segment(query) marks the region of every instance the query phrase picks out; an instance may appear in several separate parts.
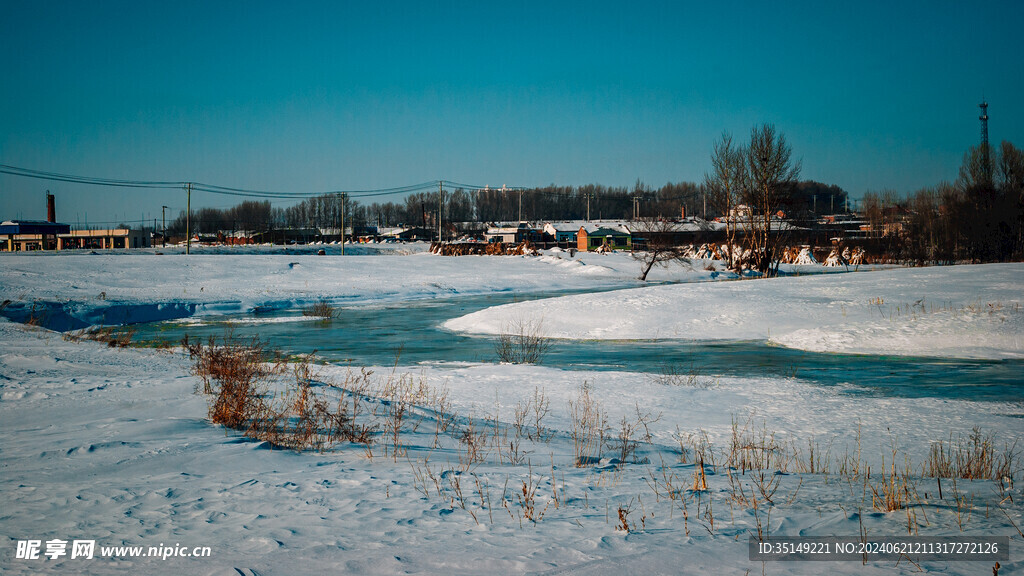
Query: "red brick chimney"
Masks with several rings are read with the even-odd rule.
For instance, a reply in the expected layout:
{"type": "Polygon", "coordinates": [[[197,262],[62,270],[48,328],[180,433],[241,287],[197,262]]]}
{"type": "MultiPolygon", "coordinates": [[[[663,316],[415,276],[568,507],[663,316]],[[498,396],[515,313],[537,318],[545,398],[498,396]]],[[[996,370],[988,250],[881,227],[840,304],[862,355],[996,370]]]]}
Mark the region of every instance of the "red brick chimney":
{"type": "Polygon", "coordinates": [[[51,223],[56,223],[55,212],[55,196],[47,192],[46,196],[47,202],[47,221],[51,223]]]}

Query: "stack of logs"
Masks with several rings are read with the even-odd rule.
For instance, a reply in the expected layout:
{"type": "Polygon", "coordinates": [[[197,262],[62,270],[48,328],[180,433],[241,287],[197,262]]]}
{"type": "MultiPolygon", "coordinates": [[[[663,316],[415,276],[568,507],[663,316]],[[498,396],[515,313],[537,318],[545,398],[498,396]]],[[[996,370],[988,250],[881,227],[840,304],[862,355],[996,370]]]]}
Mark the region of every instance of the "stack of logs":
{"type": "Polygon", "coordinates": [[[482,255],[535,255],[540,254],[528,240],[518,244],[506,243],[487,243],[473,242],[451,243],[432,243],[430,249],[431,253],[447,256],[482,255]]]}

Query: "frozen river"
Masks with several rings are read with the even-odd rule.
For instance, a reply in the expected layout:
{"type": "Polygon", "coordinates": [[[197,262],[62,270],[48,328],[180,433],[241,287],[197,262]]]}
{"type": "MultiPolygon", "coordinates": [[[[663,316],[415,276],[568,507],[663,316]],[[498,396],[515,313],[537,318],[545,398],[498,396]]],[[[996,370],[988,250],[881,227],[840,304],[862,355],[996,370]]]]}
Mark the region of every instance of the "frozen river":
{"type": "MultiPolygon", "coordinates": [[[[554,340],[541,362],[545,366],[570,370],[604,370],[642,372],[658,378],[713,386],[715,377],[771,376],[794,377],[820,386],[837,387],[843,394],[904,397],[931,397],[1024,402],[1020,376],[1024,371],[1021,360],[992,360],[825,353],[791,349],[758,341],[687,340],[673,339],[645,340],[554,340]]],[[[304,317],[299,310],[279,310],[264,314],[234,314],[200,317],[138,325],[137,340],[197,338],[221,337],[230,332],[239,337],[257,336],[275,348],[291,354],[315,353],[326,362],[362,366],[436,364],[497,363],[494,337],[459,334],[440,328],[444,321],[490,307],[565,294],[542,293],[528,294],[497,293],[483,296],[459,296],[381,305],[349,305],[339,308],[334,319],[325,321],[304,317]]]]}

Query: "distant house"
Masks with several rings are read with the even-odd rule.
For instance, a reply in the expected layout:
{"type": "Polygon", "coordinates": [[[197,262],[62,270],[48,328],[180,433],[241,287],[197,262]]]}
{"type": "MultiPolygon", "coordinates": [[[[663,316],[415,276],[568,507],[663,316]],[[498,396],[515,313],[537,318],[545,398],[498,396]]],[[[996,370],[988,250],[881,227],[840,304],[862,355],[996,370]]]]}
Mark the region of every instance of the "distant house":
{"type": "Polygon", "coordinates": [[[488,227],[484,235],[485,241],[489,243],[519,243],[520,232],[520,226],[493,226],[488,227]]]}
{"type": "Polygon", "coordinates": [[[376,240],[380,237],[378,228],[375,226],[363,225],[365,226],[354,226],[349,233],[346,234],[347,238],[355,241],[364,242],[376,240]]]}
{"type": "Polygon", "coordinates": [[[456,222],[446,223],[446,235],[464,240],[470,239],[475,240],[484,239],[488,227],[485,223],[469,221],[467,222],[456,222]]]}
{"type": "Polygon", "coordinates": [[[566,222],[554,222],[546,223],[543,228],[543,232],[553,241],[560,246],[575,246],[577,243],[577,236],[580,228],[585,225],[585,222],[577,221],[570,221],[566,222]]]}
{"type": "Polygon", "coordinates": [[[745,204],[740,204],[730,209],[729,214],[730,218],[734,221],[740,221],[751,218],[753,216],[757,214],[754,208],[745,204]]]}
{"type": "Polygon", "coordinates": [[[247,245],[254,244],[255,231],[239,230],[232,231],[218,233],[219,240],[224,243],[230,245],[247,245]]]}
{"type": "Polygon", "coordinates": [[[397,234],[397,238],[402,241],[431,241],[435,239],[437,234],[436,230],[419,227],[415,227],[413,228],[408,228],[398,233],[397,234]]]}
{"type": "Polygon", "coordinates": [[[402,232],[405,231],[405,227],[379,227],[378,232],[381,239],[385,241],[393,241],[398,239],[398,235],[402,232]]]}
{"type": "Polygon", "coordinates": [[[316,228],[281,228],[255,233],[251,237],[254,243],[293,244],[306,244],[320,240],[320,231],[316,228]]]}
{"type": "Polygon", "coordinates": [[[631,231],[633,249],[640,250],[645,250],[652,244],[667,246],[679,246],[699,242],[704,242],[714,237],[716,232],[725,228],[723,223],[707,221],[697,217],[690,217],[679,220],[632,222],[625,226],[631,231]]]}
{"type": "Polygon", "coordinates": [[[544,233],[536,229],[526,222],[521,222],[517,224],[510,224],[504,223],[489,227],[484,234],[485,241],[489,243],[495,243],[499,242],[504,243],[517,244],[527,241],[535,243],[544,242],[544,233]]]}
{"type": "Polygon", "coordinates": [[[581,251],[592,251],[603,247],[607,249],[628,250],[632,248],[631,233],[625,225],[617,224],[609,224],[599,225],[595,223],[581,225],[577,233],[577,248],[581,251]]]}
{"type": "MultiPolygon", "coordinates": [[[[319,227],[317,229],[319,242],[339,242],[342,238],[342,228],[338,227],[319,227]]],[[[347,240],[352,238],[352,228],[345,228],[345,236],[347,240]]]]}

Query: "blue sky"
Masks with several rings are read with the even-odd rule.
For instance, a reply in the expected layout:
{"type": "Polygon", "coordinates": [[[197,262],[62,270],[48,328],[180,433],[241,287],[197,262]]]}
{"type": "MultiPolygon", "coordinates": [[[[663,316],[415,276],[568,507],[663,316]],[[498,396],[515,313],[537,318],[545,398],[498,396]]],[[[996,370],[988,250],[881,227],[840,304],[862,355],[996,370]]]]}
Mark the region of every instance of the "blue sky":
{"type": "MultiPolygon", "coordinates": [[[[726,130],[742,141],[753,125],[769,121],[784,133],[803,164],[803,177],[841,186],[857,198],[867,190],[894,189],[902,194],[955,178],[964,151],[979,140],[978,102],[988,99],[991,142],[1009,140],[1024,148],[1024,34],[1024,3],[912,2],[535,2],[59,2],[0,2],[0,50],[4,79],[0,84],[0,164],[52,172],[119,179],[193,181],[240,188],[302,192],[387,188],[440,179],[501,186],[662,183],[702,180],[714,141],[726,130]]],[[[100,188],[0,175],[0,218],[45,218],[44,190],[57,194],[58,220],[75,223],[159,218],[161,205],[184,209],[184,192],[100,188]]],[[[193,196],[193,206],[230,206],[240,199],[203,193],[193,196]]]]}

